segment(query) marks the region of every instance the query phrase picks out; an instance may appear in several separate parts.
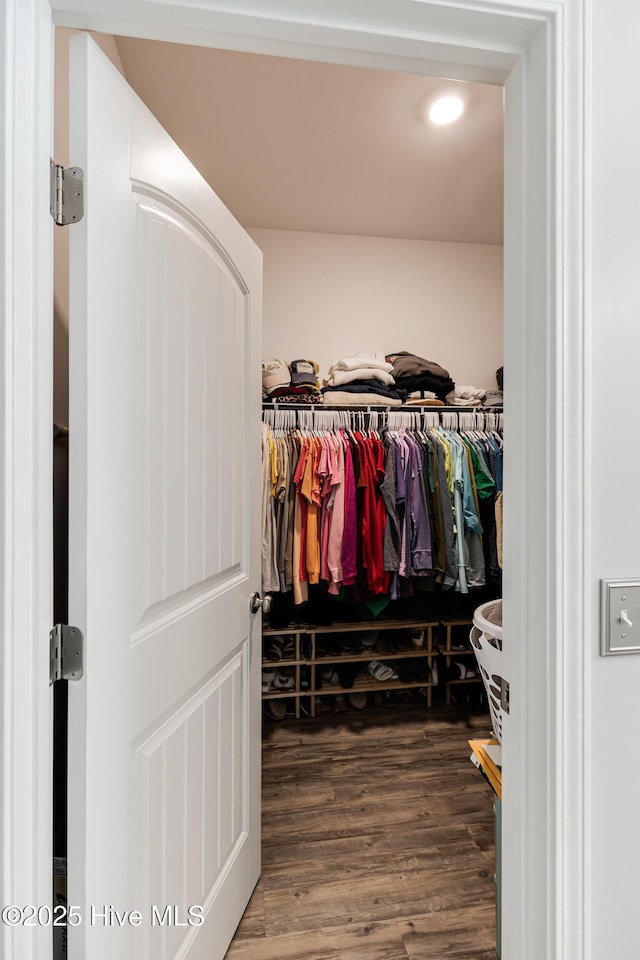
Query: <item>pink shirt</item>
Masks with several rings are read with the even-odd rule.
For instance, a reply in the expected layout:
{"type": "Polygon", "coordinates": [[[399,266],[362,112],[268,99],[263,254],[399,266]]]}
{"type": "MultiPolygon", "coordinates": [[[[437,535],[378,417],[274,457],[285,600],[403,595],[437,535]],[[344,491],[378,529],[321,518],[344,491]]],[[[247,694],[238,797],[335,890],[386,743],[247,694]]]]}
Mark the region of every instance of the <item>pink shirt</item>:
{"type": "Polygon", "coordinates": [[[343,571],[341,559],[344,524],[344,504],[345,484],[344,480],[345,458],[344,440],[336,436],[336,445],[337,461],[335,473],[334,491],[332,495],[333,503],[331,508],[327,550],[327,563],[330,575],[328,592],[334,595],[338,594],[343,578],[343,571]]]}
{"type": "Polygon", "coordinates": [[[351,445],[345,441],[345,503],[343,541],[341,557],[343,570],[343,581],[346,585],[355,583],[357,574],[357,493],[351,445]]]}
{"type": "Polygon", "coordinates": [[[322,440],[323,448],[319,471],[322,482],[321,495],[322,499],[321,514],[321,563],[320,576],[322,580],[330,580],[330,575],[327,557],[331,511],[333,502],[334,478],[336,483],[337,454],[332,444],[330,436],[324,436],[322,440]]]}

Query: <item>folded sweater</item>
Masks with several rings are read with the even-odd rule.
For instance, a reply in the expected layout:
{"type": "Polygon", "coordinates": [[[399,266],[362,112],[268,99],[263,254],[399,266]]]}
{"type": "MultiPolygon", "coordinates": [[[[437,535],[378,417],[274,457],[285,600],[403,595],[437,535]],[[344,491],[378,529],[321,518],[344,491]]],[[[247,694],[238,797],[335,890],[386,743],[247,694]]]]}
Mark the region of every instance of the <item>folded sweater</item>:
{"type": "Polygon", "coordinates": [[[476,399],[483,400],[485,396],[486,392],[483,388],[472,386],[457,384],[455,390],[451,391],[452,396],[462,399],[476,399]]]}
{"type": "Polygon", "coordinates": [[[404,351],[398,351],[398,352],[387,354],[386,358],[388,362],[392,364],[392,374],[396,380],[402,377],[415,377],[421,374],[427,374],[445,380],[449,379],[449,372],[435,362],[404,351]]]}
{"type": "Polygon", "coordinates": [[[484,405],[488,407],[491,406],[503,406],[503,392],[499,390],[493,390],[487,392],[484,401],[484,405]]]}
{"type": "Polygon", "coordinates": [[[360,393],[375,394],[393,399],[404,401],[406,395],[404,391],[399,391],[390,386],[382,385],[378,380],[372,379],[370,380],[360,380],[345,384],[338,387],[327,386],[322,389],[322,393],[326,396],[333,392],[338,391],[345,393],[360,393]]]}
{"type": "Polygon", "coordinates": [[[459,385],[446,396],[446,403],[452,406],[471,407],[476,407],[481,406],[485,396],[486,390],[473,386],[459,385]]]}
{"type": "Polygon", "coordinates": [[[454,394],[449,394],[446,398],[446,404],[451,406],[470,407],[482,407],[482,400],[476,397],[474,398],[467,398],[459,397],[454,394]]]}
{"type": "Polygon", "coordinates": [[[339,359],[330,369],[329,374],[336,370],[349,370],[361,368],[379,369],[389,373],[391,372],[391,364],[385,360],[384,354],[378,350],[371,353],[362,352],[339,359]]]}
{"type": "Polygon", "coordinates": [[[321,398],[319,389],[304,385],[299,386],[293,385],[281,387],[272,390],[267,399],[278,399],[284,396],[311,396],[316,397],[319,402],[321,398]]]}
{"type": "Polygon", "coordinates": [[[402,406],[402,400],[370,393],[343,392],[339,390],[324,393],[324,406],[379,406],[383,407],[402,406]]]}
{"type": "Polygon", "coordinates": [[[396,378],[396,389],[402,389],[409,393],[417,391],[430,391],[435,393],[438,398],[442,399],[456,388],[453,380],[440,378],[427,373],[423,373],[415,376],[396,378]]]}
{"type": "Polygon", "coordinates": [[[352,382],[356,380],[368,380],[375,379],[379,381],[384,385],[391,385],[395,382],[392,376],[384,370],[378,368],[364,367],[348,370],[332,369],[327,379],[326,384],[330,386],[338,386],[352,382]]]}
{"type": "Polygon", "coordinates": [[[270,395],[265,399],[265,403],[273,402],[275,404],[291,403],[292,404],[306,404],[311,405],[323,403],[323,398],[320,393],[308,394],[294,394],[285,392],[277,397],[270,395]]]}

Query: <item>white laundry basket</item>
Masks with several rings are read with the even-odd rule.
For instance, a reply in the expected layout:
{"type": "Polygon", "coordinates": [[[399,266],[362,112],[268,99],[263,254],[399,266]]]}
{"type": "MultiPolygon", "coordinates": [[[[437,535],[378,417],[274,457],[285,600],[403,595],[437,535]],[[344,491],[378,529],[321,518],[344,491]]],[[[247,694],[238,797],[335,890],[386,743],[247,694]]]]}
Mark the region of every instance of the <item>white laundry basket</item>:
{"type": "Polygon", "coordinates": [[[502,713],[501,704],[502,674],[502,598],[480,605],[474,612],[472,628],[470,634],[470,641],[478,663],[488,698],[493,729],[496,739],[501,742],[502,736],[502,713]]]}

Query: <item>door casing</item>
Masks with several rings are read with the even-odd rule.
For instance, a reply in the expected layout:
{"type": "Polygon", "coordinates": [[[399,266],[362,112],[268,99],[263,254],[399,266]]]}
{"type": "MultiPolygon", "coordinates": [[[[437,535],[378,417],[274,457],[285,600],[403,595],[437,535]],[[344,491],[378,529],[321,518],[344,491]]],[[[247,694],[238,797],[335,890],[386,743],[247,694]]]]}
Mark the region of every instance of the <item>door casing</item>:
{"type": "MultiPolygon", "coordinates": [[[[230,2],[99,0],[48,0],[6,0],[0,18],[0,165],[3,231],[0,235],[0,293],[2,300],[3,413],[1,422],[0,531],[2,538],[0,667],[3,713],[0,765],[0,902],[48,903],[50,870],[50,761],[51,715],[47,647],[51,605],[51,539],[52,229],[48,214],[48,158],[52,141],[52,24],[164,40],[505,84],[505,363],[508,379],[505,533],[505,655],[513,705],[504,732],[506,802],[503,807],[503,960],[581,960],[588,957],[589,774],[584,741],[589,724],[589,661],[582,638],[590,635],[588,487],[589,370],[586,349],[589,271],[587,239],[589,162],[585,141],[589,39],[584,0],[495,0],[392,0],[370,12],[363,0],[290,4],[287,0],[263,0],[258,11],[230,2]]],[[[51,955],[48,929],[0,927],[4,955],[43,959],[51,955]]]]}

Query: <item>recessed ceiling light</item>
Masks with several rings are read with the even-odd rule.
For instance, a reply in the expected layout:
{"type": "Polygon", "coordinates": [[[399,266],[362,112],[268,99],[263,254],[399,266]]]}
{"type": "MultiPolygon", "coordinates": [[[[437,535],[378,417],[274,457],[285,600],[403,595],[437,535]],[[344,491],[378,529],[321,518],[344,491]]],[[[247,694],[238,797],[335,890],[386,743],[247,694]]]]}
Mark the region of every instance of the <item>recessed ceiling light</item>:
{"type": "Polygon", "coordinates": [[[452,123],[459,119],[463,112],[465,107],[465,103],[462,97],[455,94],[448,94],[439,98],[433,102],[429,110],[429,118],[431,122],[437,125],[444,125],[452,123]]]}

